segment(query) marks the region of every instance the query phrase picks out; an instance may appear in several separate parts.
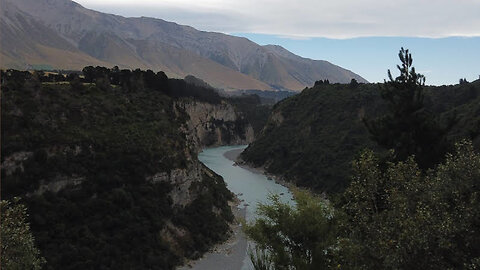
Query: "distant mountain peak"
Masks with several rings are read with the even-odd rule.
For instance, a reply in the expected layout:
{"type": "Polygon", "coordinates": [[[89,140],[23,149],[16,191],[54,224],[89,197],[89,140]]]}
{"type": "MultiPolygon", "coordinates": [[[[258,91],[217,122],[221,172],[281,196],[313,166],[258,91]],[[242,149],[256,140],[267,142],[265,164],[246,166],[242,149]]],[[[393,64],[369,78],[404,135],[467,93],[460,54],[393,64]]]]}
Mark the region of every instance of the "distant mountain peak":
{"type": "Polygon", "coordinates": [[[128,18],[87,9],[70,0],[0,0],[0,4],[8,3],[15,6],[21,12],[17,12],[21,18],[35,19],[37,25],[28,26],[17,21],[7,21],[7,15],[1,18],[2,36],[0,53],[6,61],[0,63],[5,67],[15,67],[33,65],[50,66],[56,68],[80,69],[84,66],[100,64],[130,68],[139,68],[165,71],[170,76],[182,78],[190,74],[207,82],[216,88],[231,89],[249,89],[268,90],[279,89],[300,90],[320,79],[327,79],[331,82],[348,83],[353,78],[360,82],[366,82],[363,78],[352,72],[325,61],[319,61],[300,57],[277,45],[261,46],[245,38],[232,36],[220,33],[200,31],[192,27],[149,17],[128,18]],[[14,40],[24,40],[29,49],[14,48],[8,45],[14,40]],[[48,34],[49,38],[63,45],[57,46],[55,42],[47,42],[40,36],[42,31],[48,34]],[[19,27],[26,28],[27,32],[37,32],[35,35],[22,36],[25,32],[18,31],[19,27]],[[69,47],[66,53],[65,47],[69,47]]]}

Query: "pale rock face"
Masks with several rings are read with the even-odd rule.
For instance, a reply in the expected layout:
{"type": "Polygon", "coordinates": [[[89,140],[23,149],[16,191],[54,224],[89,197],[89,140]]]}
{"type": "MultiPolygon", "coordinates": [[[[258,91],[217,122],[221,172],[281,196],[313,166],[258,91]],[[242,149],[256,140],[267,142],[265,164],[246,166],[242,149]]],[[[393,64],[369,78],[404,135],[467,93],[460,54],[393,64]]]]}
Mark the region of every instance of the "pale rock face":
{"type": "MultiPolygon", "coordinates": [[[[27,196],[34,195],[32,194],[40,195],[47,191],[56,192],[60,191],[68,186],[77,186],[81,184],[87,178],[80,176],[75,175],[73,176],[64,176],[60,175],[45,183],[45,180],[41,180],[40,184],[38,189],[32,193],[27,194],[27,196]]],[[[13,174],[16,170],[24,171],[24,163],[29,159],[33,157],[33,152],[27,152],[23,151],[21,152],[16,152],[5,158],[1,166],[7,176],[13,174]]],[[[68,148],[49,149],[49,156],[53,156],[55,152],[62,152],[71,151],[76,155],[81,152],[80,146],[76,146],[72,149],[68,148]]]]}
{"type": "Polygon", "coordinates": [[[255,135],[253,127],[250,125],[248,125],[246,129],[245,135],[246,137],[245,142],[249,144],[250,143],[254,141],[255,137],[255,135]]]}
{"type": "Polygon", "coordinates": [[[4,169],[7,176],[12,174],[18,169],[22,171],[23,172],[24,170],[23,163],[31,157],[33,156],[33,152],[17,152],[5,158],[1,165],[1,168],[4,169]]]}
{"type": "Polygon", "coordinates": [[[196,126],[211,119],[226,121],[235,121],[238,117],[235,111],[233,106],[227,103],[215,104],[206,103],[202,102],[197,102],[193,101],[190,103],[186,103],[184,108],[189,115],[191,123],[196,126]]]}
{"type": "Polygon", "coordinates": [[[275,112],[271,115],[270,120],[277,126],[281,125],[284,120],[284,118],[280,111],[276,111],[278,112],[275,112]]]}
{"type": "Polygon", "coordinates": [[[202,169],[200,164],[195,164],[185,169],[175,169],[169,172],[161,172],[147,178],[147,181],[151,181],[153,183],[165,182],[169,183],[173,186],[173,190],[169,194],[175,206],[180,206],[184,207],[190,203],[196,198],[197,194],[191,192],[190,187],[193,183],[202,181],[202,169]]]}
{"type": "MultiPolygon", "coordinates": [[[[215,146],[229,144],[244,144],[252,142],[254,138],[254,131],[250,124],[244,120],[244,116],[235,110],[234,106],[228,103],[212,104],[203,102],[189,101],[179,101],[174,105],[185,111],[190,118],[184,128],[189,144],[197,151],[206,146],[215,146]],[[242,134],[236,134],[234,130],[243,130],[242,134]]],[[[183,207],[194,201],[198,194],[196,192],[192,192],[190,187],[193,183],[202,181],[202,174],[206,174],[212,176],[210,171],[205,168],[195,160],[193,164],[184,169],[179,168],[166,172],[160,172],[146,179],[154,183],[165,182],[172,184],[175,188],[169,193],[174,205],[183,207]]]]}
{"type": "Polygon", "coordinates": [[[189,234],[185,229],[175,226],[170,220],[165,222],[167,223],[160,233],[164,241],[168,242],[172,250],[177,253],[177,256],[182,257],[184,257],[184,253],[179,242],[182,238],[186,237],[189,234]]]}
{"type": "MultiPolygon", "coordinates": [[[[57,176],[53,181],[46,184],[42,182],[39,187],[33,194],[40,195],[48,191],[55,193],[56,193],[63,189],[67,187],[73,187],[78,186],[83,183],[86,179],[85,177],[81,177],[77,176],[73,177],[61,176],[57,176]]],[[[32,195],[32,194],[28,194],[28,195],[32,195]]]]}
{"type": "MultiPolygon", "coordinates": [[[[250,124],[244,120],[244,116],[235,110],[234,106],[228,103],[212,104],[203,102],[189,101],[178,101],[174,107],[180,108],[186,112],[190,118],[183,130],[187,137],[189,146],[194,148],[197,151],[206,146],[215,146],[229,144],[244,144],[252,142],[254,138],[254,131],[250,124]],[[235,130],[242,130],[242,134],[236,134],[235,130]]],[[[202,173],[212,177],[211,172],[202,166],[199,162],[194,160],[192,165],[190,165],[186,168],[180,168],[174,169],[169,172],[160,172],[152,176],[146,178],[153,183],[165,182],[170,183],[174,188],[169,194],[173,202],[173,205],[183,207],[194,201],[198,194],[190,188],[192,184],[202,181],[202,173]]]]}
{"type": "Polygon", "coordinates": [[[247,144],[253,141],[254,137],[254,132],[252,126],[245,120],[243,115],[235,110],[233,105],[226,103],[214,104],[192,101],[187,102],[183,101],[176,104],[180,107],[183,108],[190,118],[187,122],[186,131],[187,136],[197,150],[207,146],[216,146],[230,144],[247,144]],[[241,133],[236,133],[236,131],[241,131],[241,133]]]}

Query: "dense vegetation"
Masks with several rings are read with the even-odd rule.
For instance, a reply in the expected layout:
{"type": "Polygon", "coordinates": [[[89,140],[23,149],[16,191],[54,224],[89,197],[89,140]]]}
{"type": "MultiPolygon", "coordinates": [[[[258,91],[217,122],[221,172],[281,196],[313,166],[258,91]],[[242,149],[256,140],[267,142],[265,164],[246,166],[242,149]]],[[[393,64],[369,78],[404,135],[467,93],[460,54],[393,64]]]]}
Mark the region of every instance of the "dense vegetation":
{"type": "MultiPolygon", "coordinates": [[[[402,65],[398,67],[400,74],[395,80],[388,71],[390,80],[383,88],[382,97],[387,103],[387,111],[373,120],[363,118],[372,138],[382,147],[390,148],[389,152],[381,151],[376,154],[371,150],[364,150],[352,163],[351,182],[344,193],[329,197],[331,202],[303,191],[294,192],[298,202],[295,207],[280,202],[276,196],[272,197],[272,205],[263,205],[259,207],[262,217],[246,227],[247,234],[257,242],[257,249],[250,253],[256,269],[478,269],[480,265],[480,156],[470,140],[462,140],[455,144],[455,148],[448,146],[455,136],[476,137],[479,133],[468,129],[466,133],[447,136],[457,119],[451,116],[447,117],[449,125],[442,127],[439,119],[424,109],[423,76],[415,72],[410,53],[402,48],[399,54],[402,65]]],[[[479,103],[460,105],[463,123],[474,129],[478,124],[479,103]],[[472,111],[461,107],[476,107],[476,116],[468,115],[472,111]]]]}
{"type": "Polygon", "coordinates": [[[282,203],[273,198],[273,204],[260,206],[262,218],[246,228],[247,234],[258,243],[256,252],[251,253],[256,265],[255,269],[457,269],[478,269],[480,265],[480,231],[478,230],[480,213],[479,187],[480,175],[480,154],[475,152],[470,142],[462,142],[457,145],[455,153],[447,155],[446,160],[427,173],[423,173],[412,156],[405,161],[384,163],[370,151],[364,151],[353,164],[353,181],[342,196],[342,200],[335,205],[317,196],[301,191],[296,191],[297,207],[282,203]]]}
{"type": "MultiPolygon", "coordinates": [[[[250,146],[242,154],[242,159],[255,166],[264,166],[268,172],[284,176],[288,180],[293,180],[296,184],[314,189],[318,191],[339,192],[345,189],[348,185],[351,173],[351,162],[364,147],[385,152],[389,147],[384,148],[376,143],[363,122],[364,117],[373,119],[388,112],[388,102],[381,98],[381,90],[384,84],[337,84],[319,83],[314,87],[303,91],[297,95],[286,99],[276,104],[268,121],[262,132],[250,146]]],[[[424,110],[436,115],[436,120],[441,127],[446,127],[456,119],[446,135],[451,142],[465,137],[473,140],[475,146],[480,147],[480,80],[460,85],[429,87],[424,88],[424,110]]]]}
{"type": "MultiPolygon", "coordinates": [[[[176,100],[185,98],[212,103],[229,102],[212,90],[187,84],[182,80],[169,79],[161,72],[86,67],[82,77],[73,73],[67,76],[59,76],[10,70],[2,72],[2,198],[22,197],[30,215],[29,220],[36,243],[46,261],[46,269],[171,269],[186,257],[197,257],[213,244],[225,238],[229,229],[228,223],[233,218],[227,203],[232,197],[221,178],[198,163],[194,147],[187,145],[186,135],[180,130],[189,116],[174,104],[176,100]],[[193,200],[185,205],[174,204],[169,194],[179,187],[167,181],[155,182],[147,180],[158,172],[170,173],[173,169],[190,170],[200,167],[200,174],[189,190],[193,200]]],[[[234,100],[239,109],[253,99],[247,98],[234,100]]]]}
{"type": "Polygon", "coordinates": [[[271,116],[262,132],[256,139],[242,154],[242,158],[255,166],[265,166],[268,172],[285,175],[286,179],[295,179],[297,185],[311,187],[317,190],[326,191],[340,190],[345,188],[349,173],[348,169],[356,151],[363,147],[372,147],[376,145],[369,139],[368,132],[360,119],[364,113],[373,114],[381,108],[381,101],[377,98],[376,85],[361,84],[355,89],[339,84],[323,84],[316,87],[308,89],[297,95],[284,100],[275,105],[271,116]]]}

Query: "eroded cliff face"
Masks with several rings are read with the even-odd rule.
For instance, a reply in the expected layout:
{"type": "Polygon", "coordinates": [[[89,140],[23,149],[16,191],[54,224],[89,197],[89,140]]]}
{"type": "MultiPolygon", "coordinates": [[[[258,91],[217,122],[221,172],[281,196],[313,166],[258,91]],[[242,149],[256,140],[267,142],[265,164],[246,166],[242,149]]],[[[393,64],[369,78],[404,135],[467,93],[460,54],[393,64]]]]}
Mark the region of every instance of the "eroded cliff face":
{"type": "Polygon", "coordinates": [[[198,162],[194,162],[186,168],[180,168],[174,169],[169,172],[160,172],[152,176],[147,177],[147,181],[154,183],[167,183],[171,184],[174,188],[170,191],[169,195],[172,200],[172,205],[177,206],[184,207],[192,202],[198,195],[195,191],[191,190],[191,186],[195,183],[199,183],[203,180],[202,175],[207,169],[198,162]]]}
{"type": "MultiPolygon", "coordinates": [[[[174,206],[184,207],[191,203],[198,196],[190,187],[195,183],[201,183],[204,173],[212,178],[214,173],[201,164],[196,157],[201,149],[205,147],[235,144],[248,144],[254,140],[254,132],[252,127],[241,112],[236,111],[234,106],[225,102],[214,104],[189,100],[176,101],[175,107],[177,118],[183,114],[187,115],[185,123],[181,128],[187,139],[187,145],[183,152],[189,163],[183,168],[173,168],[168,171],[160,171],[150,176],[146,176],[146,180],[153,183],[165,182],[170,184],[174,187],[169,194],[174,206]]],[[[26,196],[40,195],[48,191],[56,193],[67,187],[77,187],[87,179],[82,175],[65,175],[57,174],[50,179],[39,179],[39,184],[35,189],[28,192],[26,196]]],[[[33,152],[23,152],[14,153],[5,158],[1,166],[5,171],[7,176],[17,171],[24,172],[24,164],[34,157],[33,152]]],[[[62,156],[68,153],[76,157],[83,149],[79,146],[75,146],[73,150],[68,147],[52,147],[47,151],[49,156],[62,156]]]]}
{"type": "Polygon", "coordinates": [[[225,102],[218,104],[192,101],[183,101],[177,102],[177,106],[185,111],[189,118],[186,123],[184,132],[185,132],[189,141],[197,151],[204,147],[239,144],[248,144],[254,140],[254,130],[245,117],[241,112],[236,111],[234,106],[225,102]]]}
{"type": "MultiPolygon", "coordinates": [[[[224,226],[234,220],[230,206],[228,202],[233,200],[233,194],[227,189],[223,179],[198,161],[194,161],[185,168],[174,169],[169,172],[158,173],[146,179],[147,181],[157,184],[167,183],[173,187],[168,194],[171,201],[171,206],[176,213],[177,217],[167,220],[159,235],[169,244],[170,250],[180,257],[197,258],[204,252],[192,249],[191,243],[195,243],[197,237],[195,233],[200,225],[213,228],[219,226],[224,226]],[[188,223],[178,222],[177,219],[183,216],[187,216],[195,222],[188,223]]],[[[224,227],[225,233],[218,238],[217,241],[225,240],[228,235],[228,227],[224,227]]]]}

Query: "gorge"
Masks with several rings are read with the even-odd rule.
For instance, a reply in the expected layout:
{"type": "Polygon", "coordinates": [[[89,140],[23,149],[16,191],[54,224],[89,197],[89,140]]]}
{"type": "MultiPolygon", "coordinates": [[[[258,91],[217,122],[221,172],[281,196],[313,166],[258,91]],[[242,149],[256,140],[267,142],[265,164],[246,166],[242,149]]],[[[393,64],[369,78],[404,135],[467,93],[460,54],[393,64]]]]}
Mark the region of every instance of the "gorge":
{"type": "Polygon", "coordinates": [[[182,263],[185,258],[196,258],[205,252],[214,244],[226,239],[229,228],[228,224],[233,218],[228,202],[234,197],[226,188],[222,178],[198,161],[197,154],[203,147],[226,144],[251,142],[254,132],[246,113],[241,110],[242,97],[233,102],[219,96],[214,90],[187,85],[183,81],[169,79],[160,73],[136,77],[135,73],[125,73],[118,84],[114,82],[117,71],[101,69],[91,82],[78,82],[79,78],[69,81],[50,83],[43,74],[9,70],[2,73],[2,200],[20,197],[31,215],[29,219],[36,243],[47,262],[46,269],[113,268],[145,269],[150,268],[170,269],[182,263]],[[109,82],[104,84],[105,75],[109,82]]]}

